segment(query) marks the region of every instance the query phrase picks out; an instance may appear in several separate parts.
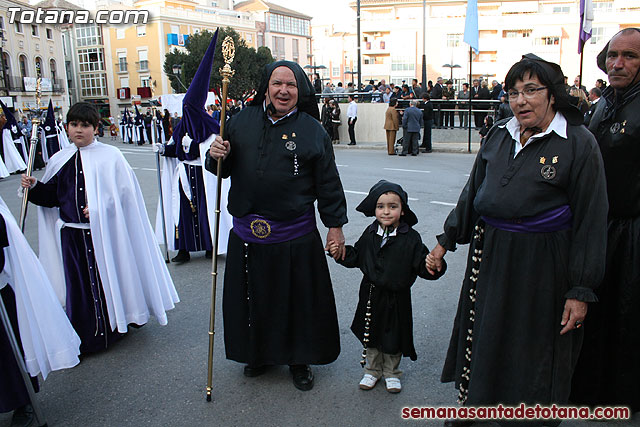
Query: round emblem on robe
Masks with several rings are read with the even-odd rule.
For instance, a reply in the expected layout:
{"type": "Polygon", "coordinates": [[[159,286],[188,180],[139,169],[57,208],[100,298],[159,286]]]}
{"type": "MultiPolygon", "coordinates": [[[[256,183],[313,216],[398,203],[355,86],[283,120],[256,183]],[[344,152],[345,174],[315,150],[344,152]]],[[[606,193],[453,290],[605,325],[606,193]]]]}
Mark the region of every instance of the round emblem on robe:
{"type": "Polygon", "coordinates": [[[541,169],[541,174],[543,178],[549,180],[553,179],[556,175],[556,168],[550,165],[544,165],[541,169]]]}
{"type": "Polygon", "coordinates": [[[17,133],[17,127],[16,125],[12,125],[11,127],[11,131],[14,133],[17,133]]]}
{"type": "Polygon", "coordinates": [[[51,127],[49,126],[45,126],[45,130],[48,131],[52,130],[51,129],[51,127]]]}
{"type": "Polygon", "coordinates": [[[296,143],[294,141],[290,140],[285,144],[285,146],[288,150],[292,151],[296,149],[296,143]]]}
{"type": "Polygon", "coordinates": [[[621,123],[615,122],[617,123],[613,123],[610,128],[610,132],[613,134],[615,134],[619,132],[622,126],[621,123]]]}
{"type": "Polygon", "coordinates": [[[254,236],[258,238],[263,239],[267,237],[271,234],[271,229],[270,224],[266,221],[261,219],[257,219],[252,221],[250,227],[251,231],[254,236]]]}

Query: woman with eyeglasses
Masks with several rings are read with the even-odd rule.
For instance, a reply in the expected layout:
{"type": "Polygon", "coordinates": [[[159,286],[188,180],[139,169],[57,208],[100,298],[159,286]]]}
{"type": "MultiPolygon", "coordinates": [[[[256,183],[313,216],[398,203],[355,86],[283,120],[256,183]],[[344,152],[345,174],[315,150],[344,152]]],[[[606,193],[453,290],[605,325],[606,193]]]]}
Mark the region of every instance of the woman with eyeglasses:
{"type": "Polygon", "coordinates": [[[514,117],[500,120],[490,129],[478,154],[469,179],[460,196],[457,204],[444,223],[444,233],[436,237],[439,243],[427,258],[428,268],[438,270],[444,253],[455,250],[457,244],[470,244],[466,269],[449,347],[441,378],[443,382],[454,382],[459,391],[459,400],[467,406],[567,403],[572,373],[580,350],[583,332],[581,328],[589,303],[597,301],[593,289],[603,277],[606,234],[607,199],[602,159],[594,137],[582,125],[582,115],[569,102],[563,83],[561,67],[528,53],[508,71],[505,81],[507,94],[514,117]]]}

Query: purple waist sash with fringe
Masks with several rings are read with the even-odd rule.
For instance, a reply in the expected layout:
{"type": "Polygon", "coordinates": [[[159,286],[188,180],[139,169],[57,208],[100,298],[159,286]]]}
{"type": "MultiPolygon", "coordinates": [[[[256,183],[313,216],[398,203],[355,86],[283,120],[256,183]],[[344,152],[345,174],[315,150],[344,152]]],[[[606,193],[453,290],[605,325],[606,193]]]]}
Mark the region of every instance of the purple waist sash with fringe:
{"type": "Polygon", "coordinates": [[[505,231],[525,233],[546,233],[566,230],[571,228],[573,216],[569,205],[563,205],[534,216],[524,218],[508,219],[504,219],[482,216],[485,223],[494,227],[505,231]]]}
{"type": "Polygon", "coordinates": [[[269,219],[259,215],[254,214],[250,214],[240,218],[233,217],[233,230],[243,241],[251,243],[265,244],[280,243],[296,239],[316,230],[315,210],[311,207],[308,211],[299,217],[288,221],[280,221],[269,219]]]}

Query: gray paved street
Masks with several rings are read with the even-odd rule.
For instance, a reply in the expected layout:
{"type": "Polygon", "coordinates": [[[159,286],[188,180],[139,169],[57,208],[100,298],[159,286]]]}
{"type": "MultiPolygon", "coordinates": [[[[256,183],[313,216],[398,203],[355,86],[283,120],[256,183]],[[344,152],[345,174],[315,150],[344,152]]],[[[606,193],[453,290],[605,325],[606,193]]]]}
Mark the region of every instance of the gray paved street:
{"type": "MultiPolygon", "coordinates": [[[[342,349],[339,358],[331,365],[314,367],[316,381],[313,391],[301,392],[294,388],[287,367],[278,367],[257,378],[244,378],[241,364],[225,360],[221,309],[222,285],[218,283],[214,368],[214,402],[205,402],[211,261],[204,259],[204,253],[196,254],[188,264],[168,266],[182,301],[169,314],[168,326],[160,326],[154,319],[141,329],[133,330],[121,341],[105,352],[87,357],[75,368],[51,374],[38,394],[50,426],[107,426],[294,425],[401,425],[411,422],[400,419],[403,406],[455,406],[457,393],[452,384],[441,384],[439,380],[457,303],[467,248],[463,247],[446,256],[450,271],[441,279],[432,283],[419,278],[413,288],[414,336],[418,360],[402,359],[403,391],[396,395],[387,393],[382,383],[368,393],[357,388],[362,372],[359,362],[362,348],[349,329],[355,309],[361,273],[329,262],[339,317],[342,349]]],[[[434,247],[435,238],[467,178],[475,155],[437,152],[416,157],[388,156],[383,150],[351,150],[340,147],[335,153],[348,202],[349,223],[344,228],[347,242],[353,244],[371,220],[354,209],[375,182],[385,179],[400,183],[409,194],[410,205],[420,220],[416,227],[428,247],[434,247]]],[[[149,214],[154,224],[158,197],[154,155],[149,146],[140,147],[118,144],[138,176],[149,214]]],[[[13,176],[0,181],[0,194],[17,218],[20,202],[16,194],[20,178],[13,176]]],[[[31,204],[27,224],[26,236],[37,252],[36,210],[31,204]]],[[[8,426],[10,416],[0,414],[0,427],[8,426]]],[[[441,421],[420,421],[425,425],[442,425],[441,421]]],[[[637,420],[614,425],[640,425],[637,420]]],[[[566,421],[563,426],[588,425],[566,421]]],[[[225,270],[223,256],[219,272],[225,270]]],[[[326,230],[321,227],[321,235],[326,237],[326,230]]]]}

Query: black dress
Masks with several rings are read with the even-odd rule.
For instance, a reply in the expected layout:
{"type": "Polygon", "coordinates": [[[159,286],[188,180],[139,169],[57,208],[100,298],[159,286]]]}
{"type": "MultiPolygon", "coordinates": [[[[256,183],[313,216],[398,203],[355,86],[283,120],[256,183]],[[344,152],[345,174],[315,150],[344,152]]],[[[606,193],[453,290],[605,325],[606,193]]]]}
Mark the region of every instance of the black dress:
{"type": "MultiPolygon", "coordinates": [[[[340,352],[339,333],[334,297],[326,258],[318,229],[296,239],[279,243],[263,244],[244,242],[232,228],[230,233],[224,280],[223,311],[226,358],[253,365],[282,364],[326,364],[335,360],[340,352]]],[[[331,141],[319,122],[308,114],[297,112],[273,124],[260,106],[249,106],[233,117],[228,123],[225,137],[232,146],[231,153],[223,163],[223,177],[231,177],[228,210],[237,219],[253,213],[277,221],[293,220],[312,209],[316,201],[321,220],[326,227],[339,227],[347,222],[345,198],[335,163],[331,141]]],[[[206,169],[215,173],[215,163],[208,155],[206,169]]]]}
{"type": "Polygon", "coordinates": [[[449,250],[455,250],[457,244],[471,244],[452,334],[441,378],[443,382],[455,382],[460,391],[459,399],[469,405],[536,403],[546,404],[567,402],[573,370],[581,347],[583,328],[560,335],[562,315],[566,298],[589,302],[596,301],[593,290],[600,282],[604,270],[603,259],[605,250],[607,205],[602,159],[594,139],[583,126],[567,125],[567,140],[553,132],[530,142],[514,157],[514,141],[502,120],[492,128],[478,154],[468,182],[462,192],[457,205],[444,223],[444,234],[438,236],[439,243],[449,250]],[[553,232],[511,232],[485,224],[481,215],[516,222],[568,204],[574,217],[571,228],[553,232]],[[554,174],[542,174],[553,166],[554,174]]]}
{"type": "Polygon", "coordinates": [[[377,348],[388,355],[400,353],[414,361],[417,357],[413,342],[413,326],[411,296],[410,290],[418,276],[428,280],[435,280],[444,274],[446,267],[432,276],[426,269],[425,259],[429,251],[422,241],[419,233],[402,221],[395,236],[391,236],[385,244],[381,247],[382,237],[378,232],[379,222],[375,221],[364,232],[354,246],[347,246],[345,259],[336,261],[348,268],[358,267],[364,274],[360,287],[358,303],[351,330],[363,344],[365,324],[366,305],[371,296],[371,310],[370,333],[368,347],[377,348]]]}

